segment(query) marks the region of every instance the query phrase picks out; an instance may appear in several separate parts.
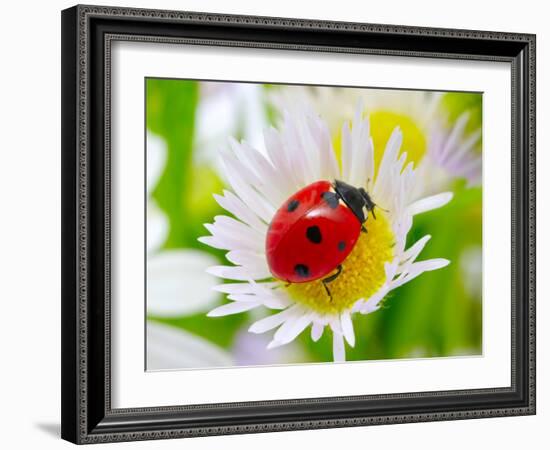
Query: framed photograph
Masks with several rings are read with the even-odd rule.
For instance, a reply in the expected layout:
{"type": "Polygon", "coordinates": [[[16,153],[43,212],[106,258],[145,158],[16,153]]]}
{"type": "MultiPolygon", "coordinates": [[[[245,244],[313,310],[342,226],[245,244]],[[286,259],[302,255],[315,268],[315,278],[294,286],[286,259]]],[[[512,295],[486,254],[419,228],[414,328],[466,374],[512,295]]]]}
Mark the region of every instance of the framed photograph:
{"type": "Polygon", "coordinates": [[[62,12],[62,437],[76,444],[535,414],[535,35],[89,6],[76,6],[62,12]]]}

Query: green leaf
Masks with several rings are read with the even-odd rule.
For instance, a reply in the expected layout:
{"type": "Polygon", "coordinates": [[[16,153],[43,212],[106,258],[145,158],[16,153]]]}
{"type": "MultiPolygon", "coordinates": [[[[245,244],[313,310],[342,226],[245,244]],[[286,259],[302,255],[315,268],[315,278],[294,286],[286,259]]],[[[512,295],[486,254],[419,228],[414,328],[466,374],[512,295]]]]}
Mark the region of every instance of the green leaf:
{"type": "Polygon", "coordinates": [[[187,213],[189,198],[186,193],[191,187],[192,156],[195,121],[195,113],[198,100],[198,85],[196,81],[159,79],[148,78],[146,82],[146,111],[147,127],[154,133],[163,137],[167,144],[168,150],[166,167],[153,194],[155,200],[168,217],[170,224],[170,231],[165,245],[167,248],[195,246],[192,235],[188,233],[188,220],[187,213]]]}

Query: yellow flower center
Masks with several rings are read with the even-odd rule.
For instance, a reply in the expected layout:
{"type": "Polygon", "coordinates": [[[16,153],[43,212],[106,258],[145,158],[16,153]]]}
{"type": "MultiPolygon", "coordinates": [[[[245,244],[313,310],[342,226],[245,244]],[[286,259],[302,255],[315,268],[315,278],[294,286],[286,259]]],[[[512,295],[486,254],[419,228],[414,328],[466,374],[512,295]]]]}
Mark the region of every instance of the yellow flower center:
{"type": "Polygon", "coordinates": [[[296,302],[307,306],[320,313],[339,313],[349,308],[358,300],[362,298],[366,299],[378,291],[385,281],[385,275],[384,264],[393,259],[394,235],[390,224],[383,211],[376,209],[376,220],[370,215],[365,225],[369,233],[361,233],[355,246],[342,265],[342,272],[335,280],[327,284],[330,291],[331,298],[327,293],[321,280],[304,283],[291,284],[285,288],[292,299],[296,302]]]}
{"type": "Polygon", "coordinates": [[[403,134],[403,144],[401,148],[401,154],[404,150],[407,154],[407,163],[412,161],[416,167],[426,153],[427,146],[427,142],[425,134],[414,120],[408,116],[390,111],[380,110],[369,115],[370,125],[370,130],[373,141],[375,152],[375,166],[378,170],[385,148],[387,142],[395,128],[399,126],[403,134]]]}

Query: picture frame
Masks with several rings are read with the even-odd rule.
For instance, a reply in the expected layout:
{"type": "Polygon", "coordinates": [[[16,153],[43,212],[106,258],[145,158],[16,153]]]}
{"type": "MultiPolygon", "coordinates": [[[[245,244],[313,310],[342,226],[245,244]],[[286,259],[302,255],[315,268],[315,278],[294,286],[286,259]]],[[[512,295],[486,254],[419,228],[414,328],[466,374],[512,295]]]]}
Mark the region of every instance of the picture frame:
{"type": "Polygon", "coordinates": [[[356,426],[535,414],[535,35],[525,34],[263,17],[77,5],[62,12],[62,406],[62,438],[78,444],[356,426]],[[116,408],[112,406],[112,374],[116,364],[111,353],[113,296],[111,215],[117,206],[111,203],[112,164],[111,127],[111,47],[116,41],[178,45],[183,42],[190,45],[287,51],[374,55],[412,58],[416,60],[430,58],[461,62],[471,61],[502,62],[510,65],[511,81],[511,191],[501,193],[511,198],[511,300],[510,385],[471,389],[369,394],[218,403],[116,408]]]}

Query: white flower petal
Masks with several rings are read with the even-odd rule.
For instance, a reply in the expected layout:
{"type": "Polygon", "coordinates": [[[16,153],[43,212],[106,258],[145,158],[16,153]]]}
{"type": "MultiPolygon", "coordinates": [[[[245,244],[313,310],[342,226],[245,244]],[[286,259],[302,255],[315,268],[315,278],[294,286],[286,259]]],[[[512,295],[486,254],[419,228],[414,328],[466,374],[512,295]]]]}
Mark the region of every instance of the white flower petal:
{"type": "Polygon", "coordinates": [[[365,315],[374,312],[380,308],[381,302],[388,293],[390,288],[390,284],[386,283],[383,287],[378,290],[377,293],[373,294],[367,301],[362,304],[359,310],[360,313],[365,315]]]}
{"type": "Polygon", "coordinates": [[[259,303],[258,298],[255,294],[231,294],[226,297],[230,300],[237,302],[254,303],[259,303]]]}
{"type": "Polygon", "coordinates": [[[349,180],[352,168],[352,149],[351,132],[350,125],[347,121],[342,127],[341,134],[341,160],[342,168],[341,170],[342,176],[345,180],[349,180]]]}
{"type": "Polygon", "coordinates": [[[251,279],[264,279],[269,277],[272,275],[261,268],[251,268],[239,266],[211,266],[206,271],[211,274],[222,278],[234,280],[247,281],[251,279]]]}
{"type": "Polygon", "coordinates": [[[229,245],[226,241],[220,239],[213,236],[202,236],[204,237],[199,237],[197,240],[202,243],[209,246],[214,248],[223,250],[227,250],[229,245]]]}
{"type": "Polygon", "coordinates": [[[286,197],[297,191],[302,187],[301,183],[297,180],[287,155],[281,136],[278,131],[273,128],[271,128],[264,131],[264,138],[269,157],[273,164],[277,169],[280,175],[280,181],[279,186],[286,197]]]}
{"type": "Polygon", "coordinates": [[[247,311],[255,308],[261,305],[255,302],[232,302],[218,307],[207,313],[208,317],[217,317],[230,315],[239,313],[247,311]]]}
{"type": "Polygon", "coordinates": [[[257,292],[257,286],[262,286],[269,290],[279,284],[278,282],[254,283],[245,283],[228,283],[215,286],[213,289],[217,291],[229,294],[253,294],[257,292]]]}
{"type": "Polygon", "coordinates": [[[317,342],[322,336],[325,326],[322,324],[318,322],[313,322],[311,329],[311,339],[315,342],[317,342]]]}
{"type": "Polygon", "coordinates": [[[333,358],[335,362],[345,362],[345,347],[343,335],[339,333],[333,331],[333,358]]]}
{"type": "Polygon", "coordinates": [[[351,318],[350,311],[345,311],[347,312],[342,313],[340,317],[341,325],[343,334],[347,341],[350,346],[354,348],[355,342],[355,337],[353,325],[351,318]]]}
{"type": "Polygon", "coordinates": [[[375,161],[374,156],[374,146],[373,139],[369,136],[369,150],[367,153],[366,184],[366,188],[368,192],[372,192],[372,187],[374,184],[375,161]]]}
{"type": "Polygon", "coordinates": [[[252,281],[251,283],[254,288],[254,292],[264,305],[269,308],[278,309],[283,309],[291,305],[292,303],[289,297],[285,292],[280,289],[273,288],[274,285],[280,287],[279,283],[259,283],[252,281]]]}
{"type": "Polygon", "coordinates": [[[304,138],[298,127],[303,127],[302,123],[305,117],[297,117],[297,114],[292,114],[288,111],[284,111],[284,124],[282,130],[282,136],[288,160],[291,162],[290,168],[295,170],[299,182],[303,187],[313,180],[317,179],[318,173],[315,166],[318,165],[318,161],[312,156],[312,152],[317,150],[306,143],[308,142],[303,142],[304,138]]]}
{"type": "Polygon", "coordinates": [[[451,263],[448,259],[440,258],[435,258],[433,259],[417,262],[411,265],[410,271],[417,270],[427,271],[431,271],[439,269],[445,267],[451,263]]]}
{"type": "Polygon", "coordinates": [[[262,319],[257,321],[250,326],[249,331],[253,333],[263,333],[277,327],[289,318],[299,313],[299,308],[296,304],[283,311],[279,313],[271,315],[262,319]]]}
{"type": "Polygon", "coordinates": [[[398,267],[398,263],[397,259],[390,263],[385,263],[385,269],[386,281],[391,281],[394,277],[396,273],[398,267]]]}
{"type": "MultiPolygon", "coordinates": [[[[240,239],[245,239],[247,238],[254,241],[261,241],[265,238],[265,234],[252,228],[245,224],[228,216],[219,215],[214,217],[215,220],[212,228],[219,228],[220,234],[229,234],[237,236],[240,239]]],[[[211,229],[208,226],[207,229],[211,229]]]]}
{"type": "Polygon", "coordinates": [[[422,213],[431,210],[436,209],[447,204],[451,200],[453,196],[453,192],[445,192],[420,199],[409,205],[408,210],[409,214],[414,215],[422,213]]]}
{"type": "Polygon", "coordinates": [[[402,263],[403,262],[410,260],[414,261],[423,249],[428,241],[431,239],[431,235],[426,235],[420,239],[412,246],[406,251],[402,255],[400,259],[402,263]]]}
{"type": "Polygon", "coordinates": [[[311,119],[313,123],[312,126],[317,127],[318,142],[317,143],[319,151],[320,167],[320,179],[332,180],[340,178],[340,172],[333,147],[329,129],[328,128],[323,121],[316,119],[311,119]]]}
{"type": "Polygon", "coordinates": [[[296,126],[297,139],[299,140],[301,150],[303,151],[306,158],[306,162],[310,172],[312,179],[320,179],[321,175],[321,167],[317,143],[313,135],[314,130],[311,126],[314,119],[313,112],[306,108],[305,108],[302,114],[295,114],[293,122],[296,126]]]}
{"type": "Polygon", "coordinates": [[[149,255],[147,261],[147,313],[158,316],[178,316],[207,310],[216,302],[218,295],[212,289],[217,280],[206,272],[207,267],[216,262],[215,258],[204,252],[188,249],[184,250],[165,250],[153,255],[149,255]]]}
{"type": "Polygon", "coordinates": [[[240,164],[232,157],[228,153],[223,153],[222,158],[226,169],[225,173],[233,189],[243,202],[247,204],[259,217],[267,223],[269,223],[275,212],[275,208],[243,178],[248,174],[248,170],[240,164]]]}
{"type": "Polygon", "coordinates": [[[285,343],[277,341],[273,339],[273,340],[270,341],[266,347],[266,349],[270,350],[285,345],[285,343]]]}
{"type": "MultiPolygon", "coordinates": [[[[205,243],[211,243],[221,248],[229,250],[238,249],[245,249],[262,253],[265,249],[265,235],[234,219],[226,216],[216,216],[214,224],[204,224],[205,228],[209,231],[214,239],[207,239],[205,243]]],[[[204,238],[199,238],[199,241],[205,242],[204,238]]]]}
{"type": "Polygon", "coordinates": [[[253,148],[245,142],[238,143],[235,139],[230,139],[230,146],[241,166],[245,170],[244,174],[250,185],[254,187],[271,205],[276,206],[283,202],[285,199],[281,194],[277,186],[278,175],[271,163],[264,155],[257,150],[253,148]]]}
{"type": "Polygon", "coordinates": [[[371,160],[370,153],[372,153],[370,134],[370,125],[368,119],[363,121],[361,117],[363,108],[360,104],[356,110],[353,124],[352,135],[352,157],[351,170],[349,176],[348,183],[354,186],[366,186],[367,178],[367,165],[369,160],[371,160]]]}
{"type": "Polygon", "coordinates": [[[399,180],[400,169],[398,155],[402,144],[403,138],[400,128],[396,127],[390,136],[386,145],[373,188],[373,196],[381,205],[386,205],[391,202],[394,197],[393,193],[396,181],[399,180]],[[396,164],[399,166],[395,169],[396,164]]]}
{"type": "Polygon", "coordinates": [[[391,284],[391,288],[394,289],[412,280],[423,273],[429,271],[437,270],[446,266],[451,262],[446,259],[441,258],[432,259],[413,263],[408,270],[409,271],[403,273],[401,277],[400,277],[391,284]]]}
{"type": "Polygon", "coordinates": [[[403,252],[406,244],[406,239],[407,235],[411,228],[413,220],[411,215],[407,213],[403,213],[397,217],[395,221],[392,225],[394,231],[396,242],[395,249],[395,253],[399,255],[403,252]]]}
{"type": "Polygon", "coordinates": [[[226,258],[231,262],[236,265],[241,265],[249,268],[260,269],[264,270],[269,274],[269,269],[266,258],[264,253],[260,254],[260,253],[253,252],[246,250],[232,250],[226,254],[226,258]]]}
{"type": "Polygon", "coordinates": [[[291,304],[291,301],[281,296],[272,295],[250,294],[232,294],[228,296],[228,298],[235,301],[252,302],[260,303],[267,307],[271,309],[283,309],[287,307],[291,304]]]}
{"type": "Polygon", "coordinates": [[[237,219],[259,232],[265,234],[267,231],[267,227],[266,223],[261,221],[255,213],[238,197],[230,191],[224,191],[223,197],[214,193],[214,197],[218,204],[227,211],[234,215],[237,219]]]}
{"type": "Polygon", "coordinates": [[[279,286],[279,282],[268,282],[258,283],[251,281],[248,283],[236,283],[217,286],[213,289],[230,294],[228,298],[235,301],[242,301],[247,302],[252,301],[263,304],[265,306],[272,309],[283,309],[291,305],[290,299],[279,290],[272,288],[279,286]]]}
{"type": "Polygon", "coordinates": [[[295,316],[292,318],[284,322],[274,335],[274,340],[281,344],[285,344],[290,342],[296,338],[302,331],[310,325],[312,319],[311,314],[304,314],[299,316],[295,316]]]}

